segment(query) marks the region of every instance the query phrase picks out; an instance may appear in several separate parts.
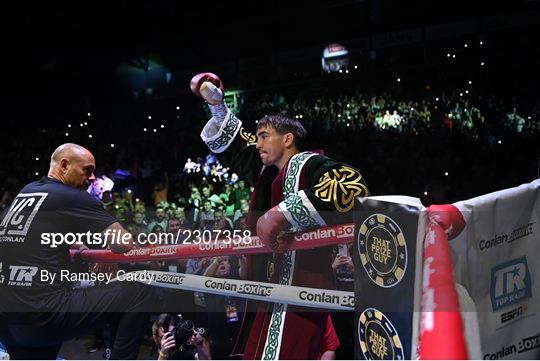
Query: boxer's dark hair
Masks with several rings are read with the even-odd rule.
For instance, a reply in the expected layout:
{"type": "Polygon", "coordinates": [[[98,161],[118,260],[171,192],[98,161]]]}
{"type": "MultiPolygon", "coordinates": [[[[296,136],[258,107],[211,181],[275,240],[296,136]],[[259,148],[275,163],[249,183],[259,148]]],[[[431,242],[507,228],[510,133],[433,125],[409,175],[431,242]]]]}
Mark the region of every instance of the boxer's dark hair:
{"type": "Polygon", "coordinates": [[[280,115],[267,115],[260,119],[257,124],[256,131],[260,130],[261,128],[270,127],[274,128],[278,134],[283,135],[289,133],[293,133],[295,140],[295,144],[298,146],[305,137],[307,133],[305,128],[298,120],[290,118],[286,116],[280,115]]]}

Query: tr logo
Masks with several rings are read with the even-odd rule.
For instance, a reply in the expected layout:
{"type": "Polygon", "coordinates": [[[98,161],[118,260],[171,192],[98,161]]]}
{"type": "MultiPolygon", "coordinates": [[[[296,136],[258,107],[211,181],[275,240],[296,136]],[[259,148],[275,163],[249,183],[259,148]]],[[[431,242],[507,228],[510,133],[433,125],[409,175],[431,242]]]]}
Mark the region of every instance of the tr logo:
{"type": "Polygon", "coordinates": [[[491,296],[492,306],[494,311],[516,303],[532,296],[531,287],[530,275],[528,270],[526,257],[521,257],[497,266],[492,269],[491,286],[491,296]]]}
{"type": "Polygon", "coordinates": [[[10,266],[10,270],[11,270],[9,278],[9,285],[24,286],[30,286],[32,282],[33,276],[37,273],[38,269],[37,267],[29,266],[10,266]]]}

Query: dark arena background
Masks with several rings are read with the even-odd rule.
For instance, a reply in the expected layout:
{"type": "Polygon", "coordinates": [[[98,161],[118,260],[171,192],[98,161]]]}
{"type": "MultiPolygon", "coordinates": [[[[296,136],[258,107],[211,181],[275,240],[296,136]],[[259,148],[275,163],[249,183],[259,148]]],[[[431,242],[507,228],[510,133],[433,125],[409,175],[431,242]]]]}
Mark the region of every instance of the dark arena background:
{"type": "MultiPolygon", "coordinates": [[[[114,181],[114,187],[94,190],[104,207],[133,232],[159,231],[163,219],[174,216],[192,227],[193,213],[207,198],[234,224],[244,219],[253,184],[242,189],[236,176],[208,150],[199,135],[210,114],[203,101],[190,92],[190,79],[199,72],[215,72],[225,84],[225,101],[252,132],[258,120],[268,114],[283,114],[300,120],[309,134],[303,149],[323,149],[326,155],[359,168],[373,195],[406,195],[420,198],[425,206],[454,202],[530,182],[540,176],[540,64],[539,57],[540,3],[535,0],[495,1],[459,1],[321,0],[301,1],[267,0],[247,2],[215,1],[28,1],[10,3],[0,14],[2,31],[0,134],[0,212],[6,210],[24,185],[47,175],[52,152],[60,143],[75,142],[94,152],[97,178],[114,181]]],[[[97,330],[64,345],[60,356],[69,359],[106,358],[107,337],[97,330]]],[[[348,339],[347,322],[334,322],[342,345],[337,358],[354,358],[353,333],[348,339]]],[[[138,358],[157,358],[149,330],[154,316],[138,358]]],[[[210,336],[221,326],[205,325],[210,336]]]]}

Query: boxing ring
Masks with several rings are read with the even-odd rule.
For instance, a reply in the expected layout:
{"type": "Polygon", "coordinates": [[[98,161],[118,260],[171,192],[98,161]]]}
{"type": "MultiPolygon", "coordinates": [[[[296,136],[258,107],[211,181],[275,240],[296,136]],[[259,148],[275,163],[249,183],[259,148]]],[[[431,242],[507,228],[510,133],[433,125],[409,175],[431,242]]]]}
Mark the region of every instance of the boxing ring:
{"type": "MultiPolygon", "coordinates": [[[[432,216],[432,211],[428,209],[428,227],[424,239],[424,283],[422,291],[422,308],[421,315],[422,323],[420,357],[429,359],[444,358],[462,359],[467,358],[459,309],[448,250],[448,236],[446,231],[451,224],[437,222],[437,217],[432,216]],[[437,312],[435,305],[439,305],[450,312],[437,312]],[[429,271],[425,272],[427,266],[429,271]]],[[[133,279],[138,278],[153,286],[171,288],[280,303],[307,307],[322,308],[330,310],[355,310],[355,294],[350,292],[283,285],[234,279],[228,279],[159,271],[134,271],[124,275],[133,279]]],[[[72,256],[88,262],[107,263],[119,263],[172,260],[206,257],[214,257],[244,254],[253,254],[272,253],[271,249],[260,242],[258,237],[252,237],[250,244],[219,241],[208,243],[171,245],[136,248],[124,254],[114,253],[108,250],[94,250],[72,251],[72,256]]],[[[296,233],[292,236],[289,250],[302,250],[354,242],[359,237],[354,233],[355,224],[345,224],[296,233]]],[[[359,263],[355,268],[357,273],[363,268],[359,263]]]]}
{"type": "MultiPolygon", "coordinates": [[[[452,257],[459,250],[461,239],[470,236],[472,226],[478,222],[465,205],[475,204],[475,199],[452,205],[436,205],[425,208],[409,197],[369,197],[356,199],[354,223],[327,227],[293,234],[289,250],[302,250],[348,243],[354,243],[353,259],[355,267],[355,293],[234,279],[229,279],[156,271],[136,271],[131,274],[147,272],[154,286],[186,290],[330,310],[348,310],[355,313],[355,328],[356,359],[467,359],[474,348],[473,357],[478,357],[480,345],[469,338],[464,322],[462,298],[456,288],[461,280],[455,278],[457,264],[452,257]]],[[[134,249],[125,254],[116,254],[106,250],[85,250],[76,256],[88,262],[117,263],[226,256],[231,255],[272,253],[271,249],[261,243],[256,236],[247,245],[221,241],[210,244],[171,245],[134,249]]],[[[531,184],[501,192],[510,194],[505,200],[523,202],[514,192],[530,192],[533,200],[531,214],[537,217],[540,206],[540,180],[531,184]]],[[[478,204],[485,207],[485,196],[495,205],[500,206],[502,195],[497,193],[493,195],[485,195],[478,204]]],[[[495,330],[482,330],[482,343],[498,337],[495,330]]],[[[499,351],[489,351],[485,345],[481,350],[486,358],[498,358],[499,351]]],[[[529,341],[527,352],[538,352],[538,342],[529,341]]],[[[521,338],[520,331],[514,326],[513,334],[521,338]]],[[[474,299],[479,306],[481,301],[474,299]]]]}

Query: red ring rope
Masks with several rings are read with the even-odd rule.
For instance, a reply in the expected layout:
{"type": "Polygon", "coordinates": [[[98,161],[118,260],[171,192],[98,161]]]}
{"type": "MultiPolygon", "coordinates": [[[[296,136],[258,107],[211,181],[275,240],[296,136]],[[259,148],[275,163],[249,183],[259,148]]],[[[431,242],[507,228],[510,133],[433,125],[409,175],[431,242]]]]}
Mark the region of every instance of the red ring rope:
{"type": "MultiPolygon", "coordinates": [[[[214,240],[210,243],[192,244],[183,244],[134,248],[125,254],[114,253],[109,250],[83,250],[80,254],[80,258],[85,261],[100,263],[121,263],[164,260],[169,260],[245,254],[269,253],[273,252],[271,248],[261,243],[258,237],[251,237],[249,244],[229,242],[222,240],[214,240]]],[[[296,233],[290,245],[289,250],[302,250],[353,242],[354,236],[354,224],[345,224],[325,227],[310,231],[296,233]]],[[[78,250],[70,250],[72,259],[76,256],[78,250]]]]}

